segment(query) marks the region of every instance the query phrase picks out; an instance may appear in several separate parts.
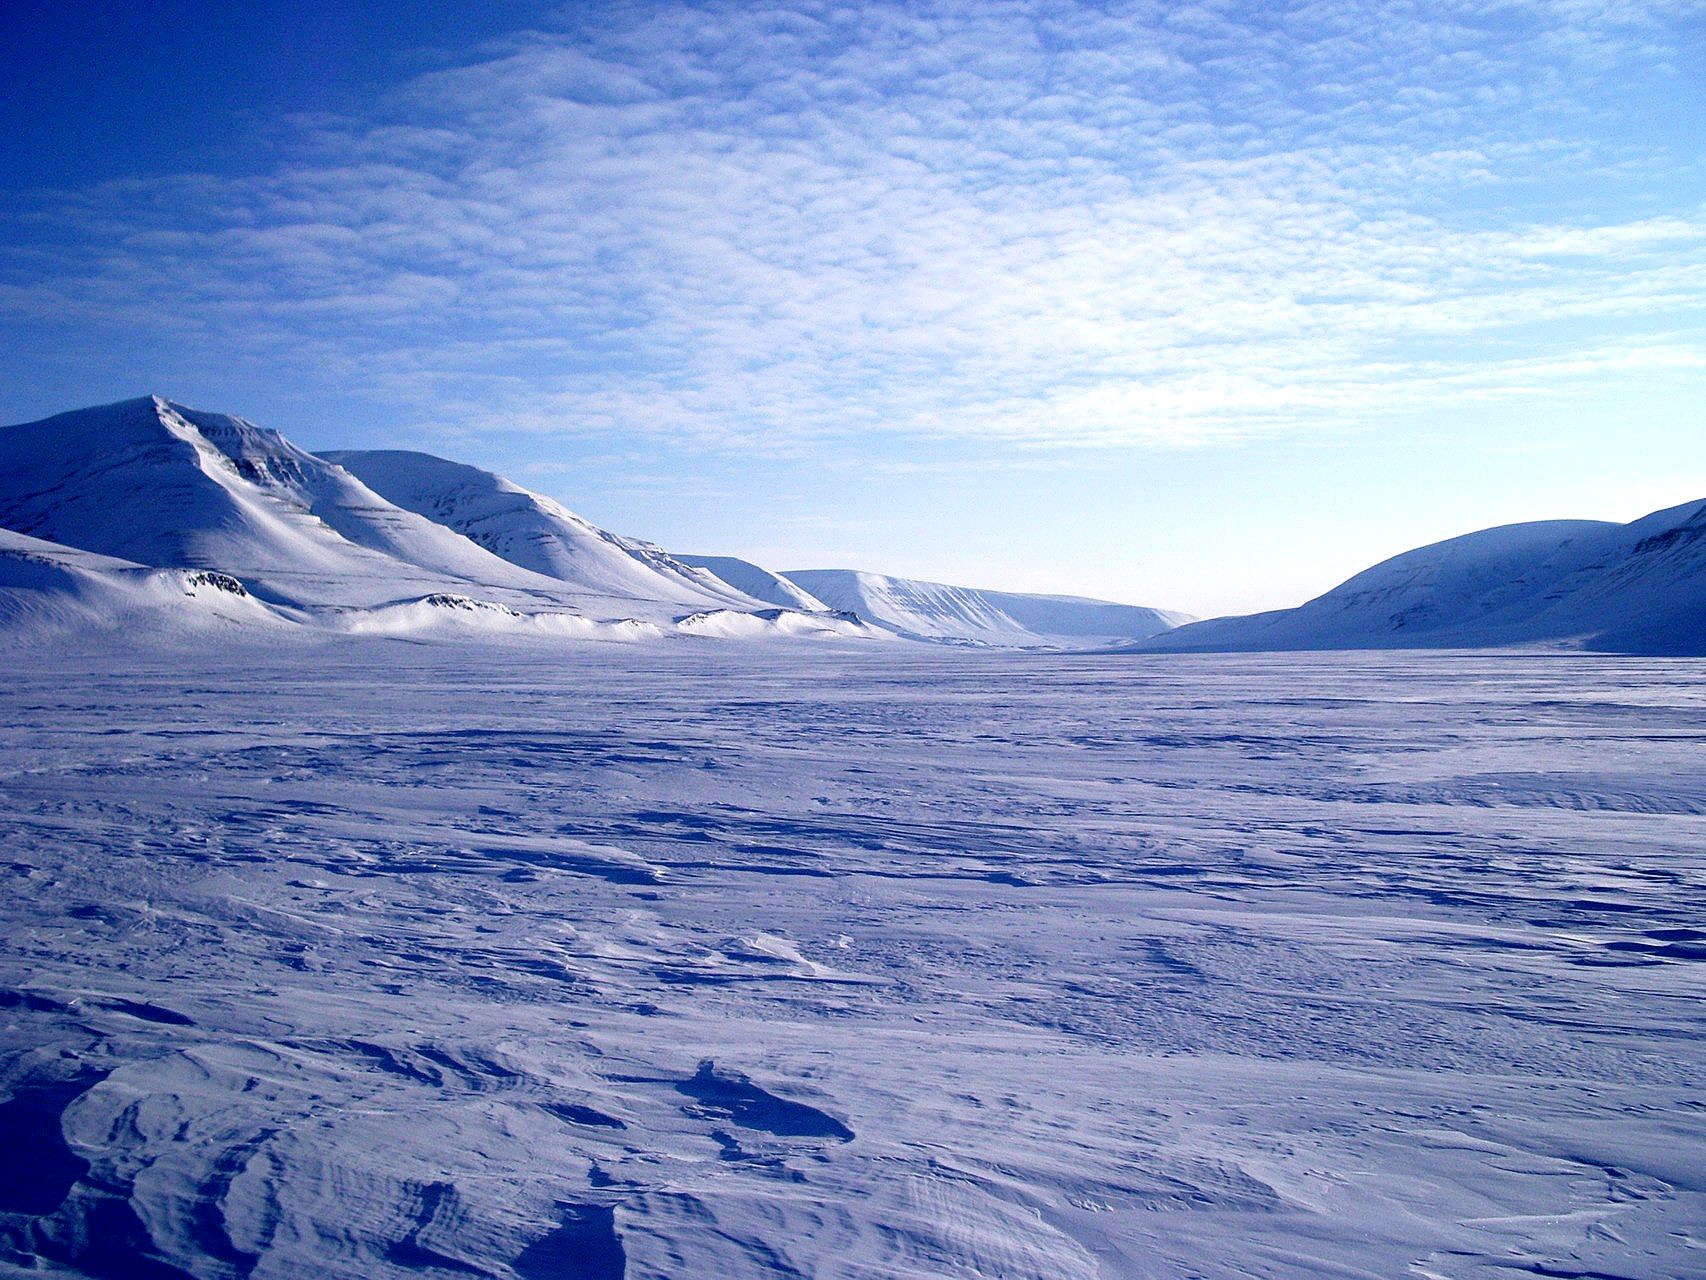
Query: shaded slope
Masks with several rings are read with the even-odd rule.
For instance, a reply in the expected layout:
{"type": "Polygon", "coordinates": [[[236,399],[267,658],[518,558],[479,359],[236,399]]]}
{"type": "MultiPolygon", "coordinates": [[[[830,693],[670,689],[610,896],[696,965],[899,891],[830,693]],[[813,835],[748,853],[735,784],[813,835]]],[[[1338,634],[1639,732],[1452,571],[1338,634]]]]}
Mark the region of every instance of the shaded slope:
{"type": "Polygon", "coordinates": [[[153,396],[69,413],[0,431],[0,527],[149,565],[214,569],[238,575],[276,598],[303,603],[366,603],[410,593],[472,584],[526,594],[549,590],[551,583],[502,560],[450,530],[387,502],[346,471],[241,418],[191,410],[153,396]]]}

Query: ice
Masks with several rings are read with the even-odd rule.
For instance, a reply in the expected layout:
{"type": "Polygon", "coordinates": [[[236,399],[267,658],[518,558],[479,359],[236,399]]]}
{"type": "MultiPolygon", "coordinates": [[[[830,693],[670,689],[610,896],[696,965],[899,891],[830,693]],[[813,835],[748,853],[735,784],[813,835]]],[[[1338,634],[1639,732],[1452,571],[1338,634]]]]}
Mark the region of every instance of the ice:
{"type": "Polygon", "coordinates": [[[1604,1276],[1672,1280],[1706,1271],[1701,961],[1706,958],[1706,663],[1566,654],[1072,655],[837,641],[812,645],[480,643],[235,628],[218,643],[85,637],[7,648],[0,720],[0,1273],[180,1277],[989,1277],[1604,1276]]]}

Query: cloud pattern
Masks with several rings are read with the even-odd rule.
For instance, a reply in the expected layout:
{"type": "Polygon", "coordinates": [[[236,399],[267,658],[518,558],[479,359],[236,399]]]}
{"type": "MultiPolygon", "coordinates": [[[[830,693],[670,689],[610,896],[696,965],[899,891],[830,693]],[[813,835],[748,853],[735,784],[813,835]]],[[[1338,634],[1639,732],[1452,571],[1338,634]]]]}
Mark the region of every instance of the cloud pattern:
{"type": "Polygon", "coordinates": [[[1559,394],[1586,380],[1688,375],[1705,367],[1706,167],[1684,147],[1631,127],[1657,86],[1697,83],[1701,6],[1691,3],[1303,0],[1297,3],[790,3],[628,3],[577,10],[401,84],[359,116],[299,119],[273,161],[245,173],[152,175],[21,201],[0,244],[0,322],[15,336],[69,328],[92,344],[131,334],[202,360],[262,364],[309,384],[404,405],[420,424],[471,431],[647,433],[717,447],[779,449],[880,434],[1050,446],[1200,445],[1251,434],[1356,428],[1412,410],[1559,394]]]}

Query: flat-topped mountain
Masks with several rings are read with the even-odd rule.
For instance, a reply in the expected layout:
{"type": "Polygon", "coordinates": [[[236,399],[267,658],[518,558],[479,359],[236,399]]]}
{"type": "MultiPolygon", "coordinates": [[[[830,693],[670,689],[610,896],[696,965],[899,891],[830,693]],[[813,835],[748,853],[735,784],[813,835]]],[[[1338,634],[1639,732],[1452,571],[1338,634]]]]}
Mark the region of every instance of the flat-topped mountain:
{"type": "Polygon", "coordinates": [[[971,588],[851,570],[786,570],[785,579],[833,608],[852,612],[876,626],[912,638],[1006,646],[1038,645],[1083,647],[1154,636],[1190,620],[1188,615],[1159,609],[1070,596],[1026,594],[971,588]]]}

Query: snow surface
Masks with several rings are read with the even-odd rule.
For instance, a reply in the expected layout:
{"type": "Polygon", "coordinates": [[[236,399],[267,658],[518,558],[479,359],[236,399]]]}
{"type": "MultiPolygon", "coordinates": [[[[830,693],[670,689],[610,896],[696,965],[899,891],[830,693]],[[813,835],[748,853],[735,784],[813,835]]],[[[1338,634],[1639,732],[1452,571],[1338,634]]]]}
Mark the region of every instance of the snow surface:
{"type": "Polygon", "coordinates": [[[1087,646],[1150,637],[1189,620],[1187,615],[1150,608],[1068,596],[1039,595],[983,590],[856,571],[855,570],[787,570],[783,577],[832,608],[852,612],[875,625],[909,638],[1015,647],[1040,646],[1087,646]]]}
{"type": "Polygon", "coordinates": [[[280,629],[274,641],[142,647],[125,638],[8,648],[0,715],[0,1153],[0,1273],[159,1277],[841,1278],[1602,1277],[1661,1280],[1706,1274],[1701,963],[1706,960],[1706,663],[1571,655],[1081,656],[887,646],[432,646],[280,629]]]}
{"type": "Polygon", "coordinates": [[[1636,653],[1706,655],[1706,500],[1661,511],[1624,526],[1590,521],[1553,521],[1497,527],[1407,552],[1364,571],[1320,597],[1295,609],[1195,623],[1148,642],[1147,648],[1186,650],[1264,650],[1411,647],[1458,648],[1558,644],[1636,653]]]}
{"type": "Polygon", "coordinates": [[[252,597],[238,580],[220,573],[201,570],[161,570],[78,550],[0,528],[0,631],[32,636],[40,643],[51,643],[56,633],[128,632],[138,630],[162,637],[247,624],[284,624],[284,615],[252,597]]]}

